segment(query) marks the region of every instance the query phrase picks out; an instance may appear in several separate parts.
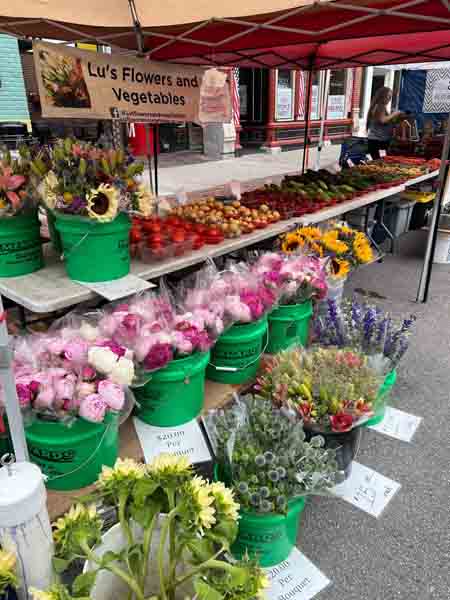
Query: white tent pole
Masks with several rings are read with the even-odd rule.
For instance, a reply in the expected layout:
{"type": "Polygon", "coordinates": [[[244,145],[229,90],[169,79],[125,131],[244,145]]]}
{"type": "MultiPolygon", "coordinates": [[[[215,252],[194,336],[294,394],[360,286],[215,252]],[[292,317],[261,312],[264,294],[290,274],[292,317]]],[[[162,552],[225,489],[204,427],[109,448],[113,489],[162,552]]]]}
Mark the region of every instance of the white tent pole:
{"type": "Polygon", "coordinates": [[[426,302],[428,297],[432,269],[440,216],[442,205],[448,201],[450,192],[450,169],[447,163],[449,159],[450,149],[450,113],[449,115],[445,140],[441,160],[441,165],[439,175],[439,186],[434,204],[427,242],[427,244],[423,266],[418,289],[417,298],[417,302],[426,302]]]}
{"type": "Polygon", "coordinates": [[[16,390],[15,380],[12,368],[13,353],[8,344],[9,339],[6,321],[6,316],[3,307],[2,299],[0,294],[0,312],[1,316],[0,329],[0,377],[2,393],[7,415],[9,431],[11,436],[15,457],[17,461],[28,461],[28,452],[26,444],[22,416],[16,390]]]}
{"type": "Polygon", "coordinates": [[[328,103],[330,81],[331,75],[331,71],[327,70],[325,74],[325,84],[321,101],[321,119],[320,128],[319,141],[317,149],[316,164],[315,169],[317,171],[320,169],[321,153],[323,146],[324,130],[327,111],[328,103]]]}

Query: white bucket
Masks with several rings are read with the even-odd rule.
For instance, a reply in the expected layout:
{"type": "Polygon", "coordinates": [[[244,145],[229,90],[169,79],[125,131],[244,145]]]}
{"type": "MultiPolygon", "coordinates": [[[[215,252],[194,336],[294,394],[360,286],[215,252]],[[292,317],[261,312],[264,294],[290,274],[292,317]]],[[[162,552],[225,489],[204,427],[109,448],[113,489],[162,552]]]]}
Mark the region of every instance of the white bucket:
{"type": "MultiPolygon", "coordinates": [[[[129,587],[119,578],[110,572],[102,569],[97,575],[95,583],[90,594],[90,600],[123,600],[129,597],[129,587]]],[[[160,592],[159,585],[159,580],[158,565],[156,556],[158,551],[160,539],[160,527],[156,526],[153,534],[148,571],[145,589],[146,597],[159,596],[160,592]]],[[[127,543],[126,539],[120,524],[116,524],[102,536],[102,544],[94,550],[95,556],[102,557],[107,551],[119,552],[126,547],[127,543]]],[[[195,593],[189,581],[187,584],[180,585],[175,596],[176,600],[183,600],[187,597],[194,597],[195,593]]],[[[136,525],[133,528],[133,536],[138,539],[142,536],[140,527],[136,525]]],[[[92,563],[86,561],[83,572],[88,572],[97,568],[92,563]]],[[[167,563],[163,569],[167,575],[167,563]]],[[[160,517],[159,526],[164,518],[160,517]]],[[[177,571],[179,577],[183,571],[177,571]]]]}

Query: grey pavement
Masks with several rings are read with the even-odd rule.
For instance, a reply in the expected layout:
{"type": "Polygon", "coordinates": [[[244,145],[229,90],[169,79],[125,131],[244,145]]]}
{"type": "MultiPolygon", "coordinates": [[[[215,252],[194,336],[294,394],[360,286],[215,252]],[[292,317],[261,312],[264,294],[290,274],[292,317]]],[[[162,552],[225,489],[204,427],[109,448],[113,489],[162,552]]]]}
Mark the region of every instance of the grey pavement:
{"type": "MultiPolygon", "coordinates": [[[[275,154],[263,153],[257,153],[219,160],[211,160],[203,159],[200,154],[188,153],[180,153],[169,156],[161,156],[158,170],[159,176],[159,196],[171,195],[183,190],[188,193],[218,187],[233,181],[248,182],[280,176],[286,173],[296,172],[301,168],[303,152],[302,150],[292,150],[275,154]]],[[[340,145],[327,147],[322,150],[321,166],[329,166],[337,162],[340,151],[340,145]]],[[[317,150],[313,148],[310,152],[309,164],[314,166],[317,150]]]]}
{"type": "Polygon", "coordinates": [[[430,297],[428,304],[415,304],[415,299],[421,266],[422,232],[410,232],[400,239],[400,255],[386,257],[383,263],[375,263],[356,272],[345,287],[348,295],[356,288],[375,291],[387,298],[380,305],[398,315],[414,313],[418,316],[417,330],[399,371],[399,375],[390,404],[406,412],[424,417],[411,443],[404,443],[370,430],[365,430],[357,460],[402,485],[378,520],[342,500],[331,498],[312,499],[305,508],[299,531],[299,546],[309,559],[327,575],[333,584],[316,596],[317,600],[444,600],[450,599],[449,547],[449,478],[450,302],[450,265],[434,265],[430,297]]]}

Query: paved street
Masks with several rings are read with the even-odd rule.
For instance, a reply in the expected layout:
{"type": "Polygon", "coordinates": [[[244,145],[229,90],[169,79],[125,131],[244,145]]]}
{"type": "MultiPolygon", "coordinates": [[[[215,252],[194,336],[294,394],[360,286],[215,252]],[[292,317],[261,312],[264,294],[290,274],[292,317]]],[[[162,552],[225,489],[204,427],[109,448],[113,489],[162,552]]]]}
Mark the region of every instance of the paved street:
{"type": "MultiPolygon", "coordinates": [[[[215,188],[233,181],[247,182],[257,179],[268,179],[288,173],[297,171],[301,168],[302,160],[302,150],[293,150],[275,154],[261,153],[249,154],[239,157],[220,160],[208,160],[199,154],[189,153],[179,153],[172,155],[164,155],[160,156],[159,173],[159,195],[170,195],[182,191],[190,192],[215,188]]],[[[332,146],[323,149],[322,153],[321,166],[330,166],[337,162],[340,151],[340,146],[332,146]]],[[[312,149],[310,153],[310,167],[315,164],[317,149],[312,149]]]]}

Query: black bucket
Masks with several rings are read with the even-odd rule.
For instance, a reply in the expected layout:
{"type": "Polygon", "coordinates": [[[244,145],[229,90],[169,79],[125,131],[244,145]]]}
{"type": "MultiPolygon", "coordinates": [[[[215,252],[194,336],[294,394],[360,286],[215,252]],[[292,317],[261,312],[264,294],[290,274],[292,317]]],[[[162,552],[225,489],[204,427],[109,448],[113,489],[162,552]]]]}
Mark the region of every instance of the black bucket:
{"type": "Polygon", "coordinates": [[[306,441],[310,441],[313,436],[321,435],[325,440],[325,448],[336,450],[336,459],[339,471],[343,472],[345,480],[351,475],[352,462],[356,455],[360,441],[361,431],[361,427],[358,426],[347,432],[328,432],[324,433],[308,429],[305,425],[304,429],[306,441]]]}

